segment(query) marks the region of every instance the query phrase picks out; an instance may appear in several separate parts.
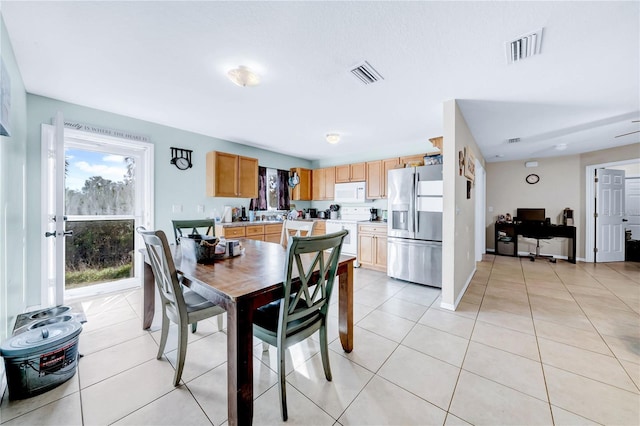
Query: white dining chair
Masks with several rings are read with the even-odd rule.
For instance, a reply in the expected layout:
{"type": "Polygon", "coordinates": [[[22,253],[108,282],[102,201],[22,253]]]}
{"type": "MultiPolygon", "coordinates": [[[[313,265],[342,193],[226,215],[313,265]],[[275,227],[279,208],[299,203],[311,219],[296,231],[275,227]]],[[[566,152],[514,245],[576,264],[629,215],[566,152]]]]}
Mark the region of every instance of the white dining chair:
{"type": "Polygon", "coordinates": [[[312,236],[313,230],[315,226],[315,221],[291,220],[285,220],[283,223],[280,243],[283,247],[287,247],[289,237],[294,236],[300,237],[301,236],[312,236]]]}

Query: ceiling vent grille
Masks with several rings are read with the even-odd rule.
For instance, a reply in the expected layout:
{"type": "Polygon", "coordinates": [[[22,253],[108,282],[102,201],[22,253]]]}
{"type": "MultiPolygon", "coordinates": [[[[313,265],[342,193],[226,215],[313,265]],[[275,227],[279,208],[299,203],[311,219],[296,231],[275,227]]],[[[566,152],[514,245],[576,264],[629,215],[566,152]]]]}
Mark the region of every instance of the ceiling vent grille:
{"type": "Polygon", "coordinates": [[[512,139],[508,139],[507,142],[509,144],[517,143],[521,141],[521,138],[510,138],[512,139]]]}
{"type": "Polygon", "coordinates": [[[505,43],[507,59],[507,63],[510,64],[527,58],[540,53],[543,29],[542,28],[526,34],[510,42],[505,43]]]}
{"type": "Polygon", "coordinates": [[[362,82],[366,85],[375,83],[379,81],[384,79],[376,70],[373,66],[372,66],[366,61],[365,61],[349,71],[362,82]]]}

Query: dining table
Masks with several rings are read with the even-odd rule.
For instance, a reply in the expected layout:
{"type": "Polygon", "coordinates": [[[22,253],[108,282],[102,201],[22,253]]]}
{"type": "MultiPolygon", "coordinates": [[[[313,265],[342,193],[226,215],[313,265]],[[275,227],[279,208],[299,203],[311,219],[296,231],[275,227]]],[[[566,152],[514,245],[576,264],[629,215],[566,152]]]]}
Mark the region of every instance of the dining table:
{"type": "MultiPolygon", "coordinates": [[[[253,416],[253,312],[259,307],[283,297],[283,287],[287,249],[280,244],[241,238],[242,255],[216,260],[212,263],[202,264],[186,257],[182,259],[180,245],[172,245],[172,252],[177,269],[183,277],[183,283],[208,300],[224,308],[227,315],[228,425],[251,425],[253,416]]],[[[350,353],[353,349],[353,271],[355,256],[341,254],[336,274],[338,295],[338,333],[343,350],[350,353]]],[[[155,309],[155,287],[153,271],[146,260],[144,264],[143,305],[143,328],[148,329],[151,325],[155,309]]],[[[299,279],[293,279],[292,286],[299,285],[299,279]]]]}

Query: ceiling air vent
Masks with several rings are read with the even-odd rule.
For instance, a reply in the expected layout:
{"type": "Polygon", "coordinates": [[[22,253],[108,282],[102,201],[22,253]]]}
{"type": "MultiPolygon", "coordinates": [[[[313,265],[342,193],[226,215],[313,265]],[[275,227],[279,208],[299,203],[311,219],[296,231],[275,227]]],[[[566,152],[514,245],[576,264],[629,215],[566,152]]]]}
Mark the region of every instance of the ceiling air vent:
{"type": "Polygon", "coordinates": [[[509,144],[517,143],[521,141],[521,138],[510,138],[512,139],[508,139],[507,142],[509,144]]]}
{"type": "Polygon", "coordinates": [[[366,85],[374,83],[384,79],[375,69],[374,67],[370,65],[366,60],[364,62],[349,71],[362,82],[366,85]]]}
{"type": "Polygon", "coordinates": [[[526,34],[510,42],[505,43],[507,59],[507,63],[510,64],[540,53],[542,34],[543,29],[541,28],[537,30],[526,34]]]}

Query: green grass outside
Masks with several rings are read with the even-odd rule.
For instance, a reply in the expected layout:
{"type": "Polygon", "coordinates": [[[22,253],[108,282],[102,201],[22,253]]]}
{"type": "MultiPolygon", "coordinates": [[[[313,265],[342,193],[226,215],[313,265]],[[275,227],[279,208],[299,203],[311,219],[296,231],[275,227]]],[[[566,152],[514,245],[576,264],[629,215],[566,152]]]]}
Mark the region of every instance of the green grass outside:
{"type": "Polygon", "coordinates": [[[87,269],[80,271],[67,271],[65,274],[65,286],[67,290],[82,287],[89,285],[131,277],[132,263],[120,266],[97,269],[87,269]]]}

